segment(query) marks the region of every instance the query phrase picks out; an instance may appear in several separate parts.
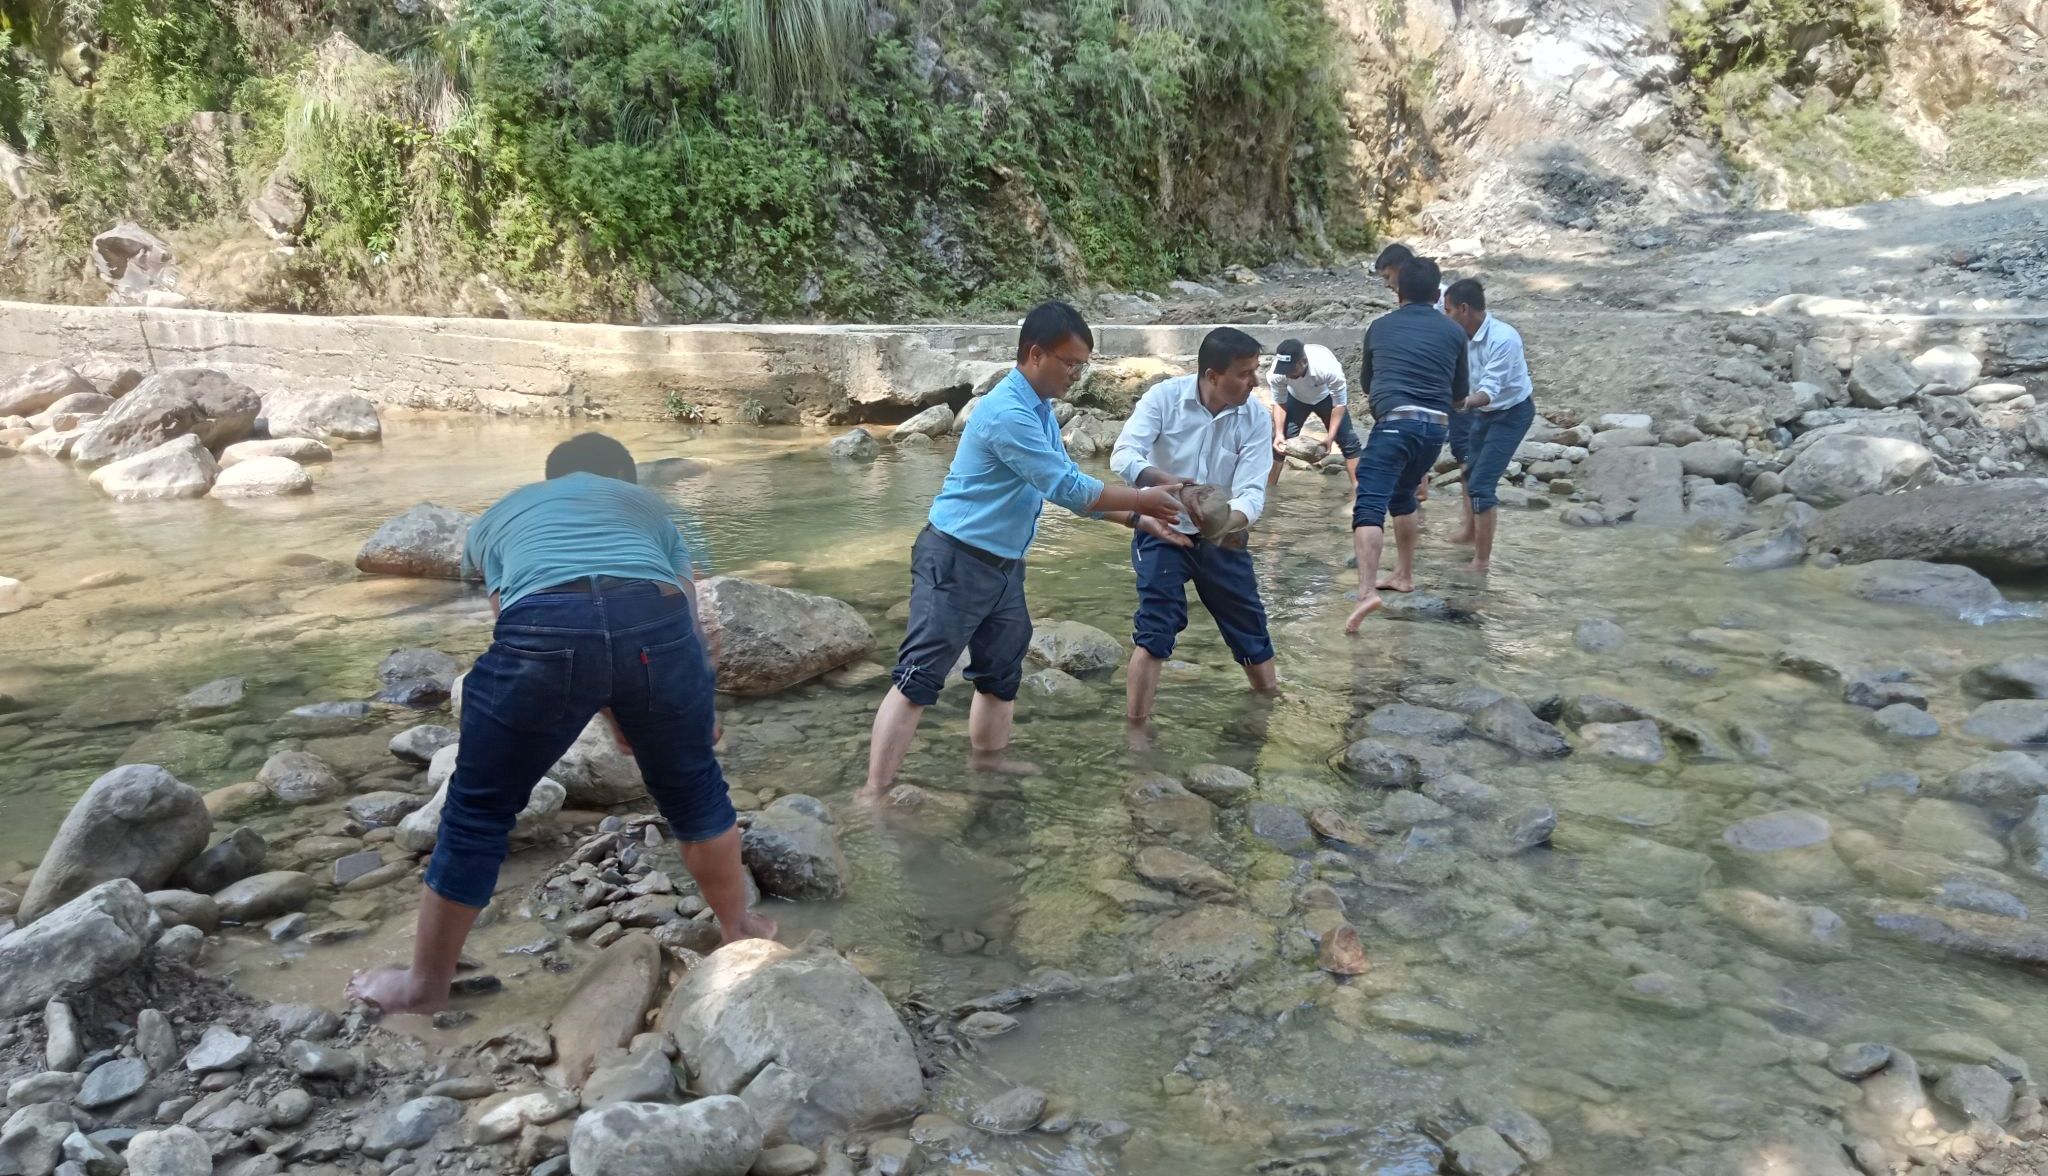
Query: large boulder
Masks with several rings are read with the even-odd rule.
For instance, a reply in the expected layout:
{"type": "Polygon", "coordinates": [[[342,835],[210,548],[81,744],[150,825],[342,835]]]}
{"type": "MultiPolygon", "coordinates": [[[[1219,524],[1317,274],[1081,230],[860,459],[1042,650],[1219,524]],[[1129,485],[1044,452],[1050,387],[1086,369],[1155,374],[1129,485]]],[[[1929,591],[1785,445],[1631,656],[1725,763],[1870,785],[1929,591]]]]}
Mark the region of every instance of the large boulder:
{"type": "Polygon", "coordinates": [[[1982,361],[1968,349],[1954,344],[1945,344],[1928,349],[1914,358],[1909,367],[1910,373],[1921,386],[1938,386],[1959,390],[1967,389],[1977,381],[1983,370],[1982,361]]]}
{"type": "Polygon", "coordinates": [[[254,391],[216,370],[197,367],[168,369],[152,376],[119,404],[124,405],[136,396],[156,392],[185,397],[198,409],[199,421],[194,430],[209,449],[218,450],[247,438],[253,429],[263,403],[254,391]]]}
{"type": "Polygon", "coordinates": [[[381,438],[381,422],[375,404],[359,394],[339,392],[313,392],[309,393],[274,393],[263,398],[261,408],[267,431],[272,438],[301,437],[322,440],[331,437],[353,440],[373,440],[381,438]]]}
{"type": "Polygon", "coordinates": [[[1991,664],[1977,666],[1966,672],[1962,680],[1963,686],[1973,693],[1989,698],[2019,698],[2048,699],[2048,654],[2021,653],[1991,664]]]}
{"type": "Polygon", "coordinates": [[[465,536],[478,516],[427,501],[382,524],[361,549],[356,559],[356,567],[364,573],[457,580],[462,578],[461,565],[465,536]]]}
{"type": "Polygon", "coordinates": [[[922,1075],[911,1038],[883,995],[846,960],[826,950],[798,951],[766,939],[746,939],[722,947],[685,975],[666,1004],[661,1023],[698,1068],[697,1088],[709,1094],[737,1094],[772,1062],[813,1082],[788,1129],[796,1142],[813,1142],[826,1134],[907,1119],[925,1099],[922,1075]]]}
{"type": "Polygon", "coordinates": [[[1684,475],[1709,478],[1718,483],[1736,482],[1743,472],[1745,456],[1743,446],[1738,442],[1724,437],[1686,444],[1678,449],[1684,475]]]}
{"type": "Polygon", "coordinates": [[[1900,404],[1917,394],[1920,382],[1909,368],[1894,355],[1882,352],[1869,352],[1855,358],[1850,373],[1849,388],[1852,401],[1863,408],[1881,409],[1900,404]]]}
{"type": "Polygon", "coordinates": [[[1823,513],[1811,543],[1815,549],[1834,553],[1847,563],[1860,563],[1878,559],[1908,559],[1962,564],[1993,574],[2023,574],[2048,566],[2048,480],[2013,479],[1909,490],[1898,494],[1861,496],[1823,513]]]}
{"type": "Polygon", "coordinates": [[[891,440],[899,442],[909,435],[919,434],[935,439],[945,436],[950,432],[954,419],[953,411],[948,405],[940,404],[923,410],[896,426],[891,434],[891,440]]]}
{"type": "Polygon", "coordinates": [[[1034,629],[1029,645],[1028,656],[1034,663],[1050,667],[1080,678],[1108,675],[1123,661],[1124,651],[1122,644],[1102,630],[1078,622],[1064,621],[1034,629]]]}
{"type": "Polygon", "coordinates": [[[1677,450],[1659,446],[1607,448],[1590,455],[1581,467],[1580,487],[1589,501],[1601,504],[1609,518],[1632,511],[1638,521],[1665,524],[1682,523],[1685,516],[1683,489],[1684,463],[1677,450]]]}
{"type": "Polygon", "coordinates": [[[578,1176],[745,1176],[761,1154],[764,1132],[748,1104],[737,1097],[720,1094],[679,1106],[659,1103],[614,1102],[583,1114],[576,1122],[569,1143],[569,1172],[578,1176]]]}
{"type": "Polygon", "coordinates": [[[549,771],[548,776],[561,783],[570,802],[581,807],[605,807],[637,801],[647,794],[636,759],[622,750],[606,719],[600,714],[591,720],[571,746],[549,771]]]}
{"type": "Polygon", "coordinates": [[[1859,598],[1873,602],[1905,605],[1935,610],[1960,619],[1981,618],[2004,603],[2001,593],[1987,578],[1965,567],[1908,560],[1875,560],[1846,570],[1850,592],[1859,598]]]}
{"type": "Polygon", "coordinates": [[[782,797],[755,815],[742,837],[742,859],[765,895],[792,900],[833,900],[845,896],[848,867],[831,826],[815,814],[822,807],[808,797],[782,797]]]}
{"type": "Polygon", "coordinates": [[[209,497],[238,499],[279,497],[312,492],[313,485],[311,477],[298,463],[284,457],[266,456],[246,459],[220,471],[209,493],[209,497]]]}
{"type": "Polygon", "coordinates": [[[1836,434],[1820,439],[1800,452],[1784,472],[1786,488],[1800,500],[1827,509],[1861,496],[1888,493],[1910,487],[1930,476],[1933,468],[1933,454],[1917,442],[1896,438],[1836,434]]]}
{"type": "Polygon", "coordinates": [[[54,996],[94,987],[130,968],[143,955],[150,934],[151,909],[143,891],[128,879],[117,879],[97,885],[31,924],[0,938],[0,1017],[13,1017],[40,1008],[54,996]]]}
{"type": "Polygon", "coordinates": [[[557,1049],[553,1076],[564,1088],[580,1088],[607,1050],[624,1048],[645,1028],[644,1016],[655,1001],[666,972],[662,949],[650,935],[635,932],[627,934],[606,948],[585,968],[583,975],[549,1024],[557,1049]]]}
{"type": "Polygon", "coordinates": [[[131,879],[144,891],[158,890],[178,869],[206,850],[212,822],[201,794],[157,765],[133,764],[115,768],[95,781],[78,800],[61,825],[21,901],[18,920],[26,925],[101,882],[119,878],[131,879]]]}
{"type": "Polygon", "coordinates": [[[699,587],[698,620],[718,653],[717,689],[744,697],[772,694],[852,662],[871,648],[874,634],[856,609],[842,601],[730,577],[707,578],[699,587]]]}
{"type": "Polygon", "coordinates": [[[171,247],[159,237],[133,222],[123,222],[92,238],[92,257],[97,274],[111,288],[109,302],[118,305],[183,305],[184,300],[175,294],[179,276],[171,247]]]}
{"type": "Polygon", "coordinates": [[[137,455],[112,462],[94,471],[88,480],[94,487],[118,502],[153,501],[205,496],[211,488],[219,470],[215,460],[196,435],[186,433],[137,455]]]}
{"type": "Polygon", "coordinates": [[[873,462],[879,455],[879,443],[867,430],[857,427],[833,439],[829,446],[829,453],[833,458],[854,462],[873,462]]]}
{"type": "Polygon", "coordinates": [[[462,665],[452,656],[442,651],[419,647],[409,647],[393,651],[382,660],[375,671],[381,687],[376,696],[378,700],[424,709],[438,706],[449,699],[453,680],[462,673],[462,665]]]}
{"type": "Polygon", "coordinates": [[[198,432],[206,420],[200,405],[182,388],[151,379],[115,403],[114,407],[86,426],[83,434],[72,445],[70,458],[82,466],[96,466],[141,454],[175,438],[198,432]]]}
{"type": "Polygon", "coordinates": [[[96,393],[94,386],[69,365],[61,362],[50,362],[32,366],[0,392],[0,417],[17,416],[27,417],[42,413],[71,395],[96,393]]]}
{"type": "MultiPolygon", "coordinates": [[[[438,840],[438,831],[459,752],[457,744],[449,744],[433,754],[427,780],[434,792],[428,802],[408,813],[398,821],[394,839],[401,848],[420,854],[432,852],[438,840]]],[[[564,785],[552,778],[544,777],[535,786],[526,804],[515,817],[513,836],[530,837],[562,808],[571,795],[564,785]]]]}

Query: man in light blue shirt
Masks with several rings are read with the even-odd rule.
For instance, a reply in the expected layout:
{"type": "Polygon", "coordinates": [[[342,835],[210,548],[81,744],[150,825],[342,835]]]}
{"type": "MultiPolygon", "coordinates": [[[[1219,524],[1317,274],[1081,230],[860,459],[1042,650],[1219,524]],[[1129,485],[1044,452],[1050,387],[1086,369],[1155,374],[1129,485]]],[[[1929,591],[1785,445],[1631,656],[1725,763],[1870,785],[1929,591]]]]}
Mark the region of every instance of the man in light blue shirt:
{"type": "Polygon", "coordinates": [[[1277,686],[1273,647],[1244,534],[1262,515],[1273,457],[1273,425],[1270,414],[1250,404],[1262,349],[1256,338],[1228,326],[1210,331],[1200,346],[1197,373],[1164,380],[1144,393],[1114,446],[1112,469],[1134,486],[1198,484],[1218,487],[1230,497],[1211,508],[1226,518],[1181,518],[1166,535],[1142,531],[1133,537],[1132,556],[1138,591],[1132,654],[1127,679],[1127,720],[1140,733],[1151,716],[1161,670],[1188,618],[1186,590],[1190,580],[1255,691],[1271,693],[1277,686]]]}
{"type": "Polygon", "coordinates": [[[1465,406],[1471,422],[1467,450],[1462,459],[1465,473],[1464,526],[1452,541],[1472,543],[1476,551],[1470,570],[1486,573],[1497,530],[1497,485],[1534,420],[1533,389],[1521,337],[1512,326],[1487,313],[1484,289],[1475,278],[1452,283],[1445,293],[1446,314],[1468,335],[1470,390],[1465,406]]]}
{"type": "Polygon", "coordinates": [[[865,797],[878,797],[890,787],[908,752],[924,709],[934,702],[963,649],[970,655],[965,674],[976,690],[968,722],[973,765],[1002,769],[1032,626],[1024,592],[1024,562],[1044,502],[1158,534],[1180,517],[1180,501],[1169,487],[1110,487],[1079,469],[1066,452],[1049,403],[1069,391],[1092,356],[1093,335],[1077,310],[1053,301],[1032,310],[1021,325],[1015,369],[989,392],[968,420],[940,491],[912,551],[910,617],[892,683],[873,723],[865,797]]]}

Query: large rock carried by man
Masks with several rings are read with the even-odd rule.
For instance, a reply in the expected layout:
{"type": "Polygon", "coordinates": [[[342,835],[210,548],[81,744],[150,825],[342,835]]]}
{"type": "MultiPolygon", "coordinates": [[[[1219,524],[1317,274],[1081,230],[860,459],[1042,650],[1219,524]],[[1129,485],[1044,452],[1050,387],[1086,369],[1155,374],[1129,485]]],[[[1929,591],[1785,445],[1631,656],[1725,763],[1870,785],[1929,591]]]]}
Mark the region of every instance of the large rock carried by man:
{"type": "Polygon", "coordinates": [[[718,689],[729,694],[752,696],[772,694],[847,664],[868,651],[873,643],[873,630],[852,606],[832,598],[793,591],[730,577],[711,577],[699,586],[698,621],[717,653],[718,689]]]}
{"type": "Polygon", "coordinates": [[[116,878],[130,879],[146,891],[159,889],[182,866],[205,851],[213,822],[200,793],[158,766],[132,763],[112,770],[95,781],[73,807],[56,834],[21,903],[17,918],[26,925],[99,883],[116,878]]]}

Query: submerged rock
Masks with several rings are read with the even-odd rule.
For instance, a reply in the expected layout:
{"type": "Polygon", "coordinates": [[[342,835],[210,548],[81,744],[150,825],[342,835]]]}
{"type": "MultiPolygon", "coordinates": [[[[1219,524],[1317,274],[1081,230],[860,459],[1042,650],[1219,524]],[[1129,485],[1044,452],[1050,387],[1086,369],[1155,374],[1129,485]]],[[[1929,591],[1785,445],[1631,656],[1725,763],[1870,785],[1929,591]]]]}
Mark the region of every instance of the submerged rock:
{"type": "Polygon", "coordinates": [[[1873,924],[1882,932],[1917,941],[1941,950],[1999,962],[2035,967],[2048,966],[2048,933],[2029,921],[1938,907],[1920,903],[1880,900],[1869,903],[1867,910],[1873,924]]]}
{"type": "Polygon", "coordinates": [[[1963,676],[1962,685],[1973,693],[1989,699],[2048,699],[2048,654],[2017,654],[1995,663],[1974,667],[1963,676]]]}
{"type": "Polygon", "coordinates": [[[797,1142],[816,1140],[829,1133],[906,1119],[924,1100],[923,1077],[909,1036],[882,994],[842,958],[826,951],[799,952],[768,940],[750,939],[723,946],[686,975],[666,1004],[661,1023],[699,1070],[696,1088],[715,1094],[738,1093],[771,1061],[812,1081],[808,1098],[796,1112],[788,1133],[797,1142]]]}
{"type": "Polygon", "coordinates": [[[195,435],[185,434],[132,456],[114,461],[95,470],[88,480],[98,490],[117,501],[132,502],[201,497],[206,494],[214,483],[218,470],[214,459],[195,435]]]}
{"type": "Polygon", "coordinates": [[[1816,960],[1846,958],[1853,949],[1848,925],[1834,912],[1823,906],[1803,904],[1749,890],[1728,889],[1705,891],[1700,902],[1709,912],[1742,930],[1772,950],[1794,958],[1816,960]]]}
{"type": "Polygon", "coordinates": [[[1123,662],[1123,645],[1104,631],[1078,622],[1064,621],[1035,629],[1030,642],[1029,655],[1032,661],[1055,668],[1084,679],[1108,674],[1123,662]]]}
{"type": "Polygon", "coordinates": [[[382,524],[364,545],[355,561],[358,570],[370,574],[457,580],[462,578],[461,564],[465,535],[478,516],[429,502],[416,506],[382,524]]]}
{"type": "Polygon", "coordinates": [[[2048,564],[2048,480],[2004,479],[1857,497],[1821,515],[1813,540],[1813,550],[1832,552],[1848,564],[1876,560],[1921,560],[1964,565],[1993,574],[2024,574],[2048,564]]]}
{"type": "Polygon", "coordinates": [[[1271,927],[1249,912],[1236,908],[1204,905],[1161,924],[1145,941],[1140,951],[1145,963],[1172,979],[1207,986],[1231,986],[1274,955],[1274,936],[1271,927]]]}
{"type": "Polygon", "coordinates": [[[212,822],[200,793],[157,766],[136,764],[116,768],[92,783],[62,823],[21,901],[16,918],[26,925],[103,881],[128,878],[145,891],[160,889],[174,872],[205,849],[212,822]]]}
{"type": "Polygon", "coordinates": [[[815,817],[806,806],[795,802],[810,801],[809,797],[785,796],[756,814],[751,825],[742,833],[742,857],[765,894],[791,900],[836,900],[846,895],[848,868],[831,826],[815,817]]]}
{"type": "Polygon", "coordinates": [[[2004,699],[1984,703],[1978,706],[1962,724],[1963,733],[1981,741],[2004,747],[2032,747],[2048,750],[2048,700],[2034,699],[2004,699]]]}
{"type": "Polygon", "coordinates": [[[1471,730],[1482,737],[1525,755],[1543,758],[1554,758],[1569,755],[1571,748],[1563,734],[1554,726],[1537,717],[1520,699],[1511,696],[1501,698],[1472,714],[1468,720],[1471,730]]]}
{"type": "Polygon", "coordinates": [[[1872,602],[1904,605],[1937,611],[1956,619],[1978,619],[2005,603],[2001,594],[1989,580],[1970,569],[1958,566],[1905,560],[1878,560],[1845,571],[1850,592],[1859,598],[1872,602]]]}
{"type": "Polygon", "coordinates": [[[569,1140],[569,1172],[576,1176],[744,1176],[755,1163],[763,1146],[763,1129],[746,1103],[737,1097],[715,1095],[681,1106],[626,1102],[612,1103],[579,1117],[569,1140]]]}
{"type": "Polygon", "coordinates": [[[869,651],[874,634],[855,608],[835,599],[723,576],[706,579],[698,586],[698,619],[707,638],[718,646],[717,689],[736,695],[757,696],[775,693],[845,665],[869,651]]]}

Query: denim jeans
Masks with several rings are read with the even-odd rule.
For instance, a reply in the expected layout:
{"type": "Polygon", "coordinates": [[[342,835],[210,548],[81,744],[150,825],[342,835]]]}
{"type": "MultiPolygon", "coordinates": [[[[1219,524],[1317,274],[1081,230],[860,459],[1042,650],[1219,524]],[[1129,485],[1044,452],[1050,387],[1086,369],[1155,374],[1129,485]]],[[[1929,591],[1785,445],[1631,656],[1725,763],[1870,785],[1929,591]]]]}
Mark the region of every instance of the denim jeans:
{"type": "Polygon", "coordinates": [[[1384,527],[1387,515],[1402,517],[1413,513],[1420,507],[1415,493],[1434,465],[1445,443],[1447,427],[1414,418],[1377,422],[1369,433],[1359,468],[1352,527],[1384,527]]]}
{"type": "Polygon", "coordinates": [[[1464,460],[1467,467],[1467,494],[1474,514],[1484,513],[1496,507],[1498,484],[1514,454],[1532,425],[1534,416],[1533,400],[1526,398],[1519,403],[1496,412],[1474,412],[1468,452],[1464,460]]]}
{"type": "Polygon", "coordinates": [[[928,526],[919,535],[912,550],[910,618],[891,679],[908,700],[923,707],[934,704],[963,649],[970,655],[965,675],[977,691],[1012,702],[1020,691],[1024,661],[1034,629],[1024,595],[1025,566],[1023,560],[1003,560],[928,526]]]}
{"type": "Polygon", "coordinates": [[[609,707],[632,748],[646,787],[677,839],[690,844],[715,838],[736,824],[725,780],[713,750],[715,681],[685,594],[663,594],[652,581],[634,581],[592,592],[538,591],[502,611],[492,643],[463,680],[460,743],[425,884],[445,899],[468,907],[485,907],[494,891],[512,828],[534,787],[602,709],[609,707]]]}
{"type": "MultiPolygon", "coordinates": [[[[1299,435],[1307,419],[1312,415],[1320,419],[1327,429],[1335,412],[1334,396],[1329,396],[1314,404],[1306,404],[1288,396],[1283,396],[1283,438],[1291,439],[1299,435]]],[[[1332,440],[1347,460],[1355,459],[1360,455],[1361,447],[1348,409],[1332,440]]]]}
{"type": "Polygon", "coordinates": [[[1139,600],[1134,619],[1134,643],[1162,660],[1170,657],[1178,635],[1189,621],[1185,586],[1192,580],[1201,601],[1210,613],[1235,660],[1242,665],[1259,665],[1275,656],[1249,551],[1222,547],[1196,536],[1193,547],[1181,548],[1148,534],[1140,533],[1133,538],[1132,555],[1139,600]]]}

